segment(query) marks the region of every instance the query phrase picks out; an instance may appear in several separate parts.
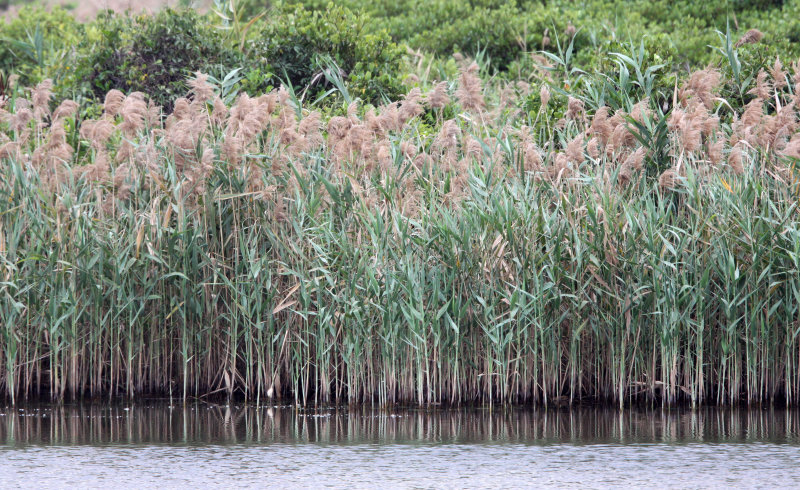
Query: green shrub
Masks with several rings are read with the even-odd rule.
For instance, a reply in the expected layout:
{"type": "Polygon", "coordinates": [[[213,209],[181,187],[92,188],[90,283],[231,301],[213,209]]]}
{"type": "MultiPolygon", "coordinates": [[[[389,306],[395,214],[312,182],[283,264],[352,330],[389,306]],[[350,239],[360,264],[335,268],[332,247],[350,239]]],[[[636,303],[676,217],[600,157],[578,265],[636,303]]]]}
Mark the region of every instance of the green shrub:
{"type": "Polygon", "coordinates": [[[523,20],[520,16],[518,8],[512,3],[502,5],[498,8],[466,6],[457,0],[442,2],[435,2],[425,7],[425,2],[420,2],[412,8],[420,7],[425,15],[407,14],[390,22],[393,32],[400,33],[401,37],[409,36],[409,43],[416,48],[426,50],[430,49],[438,54],[446,56],[459,52],[473,57],[481,50],[491,62],[493,68],[505,69],[512,60],[517,59],[527,44],[523,20]]]}
{"type": "Polygon", "coordinates": [[[73,53],[74,47],[83,36],[84,26],[76,21],[69,12],[61,8],[54,8],[50,12],[41,8],[23,7],[17,16],[0,24],[0,71],[10,74],[14,73],[20,76],[20,83],[24,85],[32,85],[46,78],[53,78],[56,82],[73,68],[69,63],[69,59],[73,53]]]}
{"type": "Polygon", "coordinates": [[[214,74],[229,71],[244,64],[244,56],[223,39],[220,31],[212,27],[206,19],[191,11],[177,12],[167,8],[155,16],[141,16],[134,18],[105,15],[95,20],[93,34],[97,37],[97,41],[84,48],[88,53],[82,62],[83,71],[89,81],[92,93],[97,97],[102,97],[111,89],[118,89],[125,92],[140,91],[149,95],[158,103],[169,109],[174,99],[186,94],[185,79],[197,70],[214,74]]]}
{"type": "Polygon", "coordinates": [[[249,57],[260,62],[268,62],[273,72],[280,78],[286,77],[296,87],[306,87],[320,77],[319,61],[320,56],[330,56],[346,74],[346,79],[351,93],[367,101],[378,102],[384,97],[394,98],[403,91],[401,71],[404,49],[393,42],[386,31],[371,28],[368,15],[352,13],[348,8],[330,5],[323,11],[312,11],[299,7],[273,18],[260,28],[257,39],[251,43],[249,57]]]}
{"type": "MultiPolygon", "coordinates": [[[[787,56],[797,56],[800,43],[800,2],[776,0],[711,0],[704,2],[685,0],[631,0],[623,2],[607,0],[589,0],[578,3],[567,0],[536,1],[532,0],[501,1],[497,0],[380,0],[369,2],[362,0],[344,0],[336,4],[371,17],[371,30],[387,29],[395,42],[406,43],[413,48],[442,56],[449,56],[456,50],[472,57],[482,49],[494,68],[504,71],[525,55],[525,51],[542,50],[542,39],[547,28],[551,43],[547,50],[556,52],[555,35],[564,43],[565,30],[570,23],[580,30],[574,44],[576,62],[581,66],[596,62],[607,53],[612,44],[640,39],[644,36],[665,36],[669,45],[679,47],[673,60],[675,68],[701,67],[713,59],[712,51],[708,46],[716,42],[715,30],[723,30],[729,20],[738,32],[757,27],[768,35],[770,44],[787,56]]],[[[301,6],[310,11],[324,11],[327,0],[287,0],[277,4],[263,0],[245,0],[238,5],[251,16],[275,4],[279,10],[284,5],[301,6]]]]}

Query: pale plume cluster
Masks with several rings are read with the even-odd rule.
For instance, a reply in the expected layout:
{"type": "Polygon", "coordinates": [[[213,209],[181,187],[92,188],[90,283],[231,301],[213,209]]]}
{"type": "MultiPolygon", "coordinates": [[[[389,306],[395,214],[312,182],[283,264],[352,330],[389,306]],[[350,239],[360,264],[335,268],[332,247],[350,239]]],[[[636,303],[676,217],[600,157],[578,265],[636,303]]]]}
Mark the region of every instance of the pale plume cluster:
{"type": "MultiPolygon", "coordinates": [[[[330,173],[349,179],[355,193],[368,207],[385,209],[391,202],[406,215],[418,213],[423,199],[422,187],[432,186],[446,205],[456,205],[467,195],[470,170],[474,164],[501,179],[524,175],[557,183],[574,181],[579,175],[595,175],[611,186],[623,186],[640,177],[654,149],[641,146],[632,123],[651,124],[657,116],[646,98],[625,111],[602,106],[590,114],[583,99],[568,97],[564,118],[552,123],[553,137],[542,139],[518,105],[533,90],[527,82],[503,87],[496,100],[487,101],[476,62],[459,57],[462,68],[457,82],[432,82],[426,91],[416,85],[401,99],[376,108],[352,102],[343,114],[324,119],[319,112],[302,108],[284,87],[254,98],[242,93],[227,105],[205,74],[199,73],[190,81],[187,97],[176,100],[171,114],[165,115],[145,94],[110,91],[105,98],[100,118],[80,121],[79,135],[89,149],[77,152],[67,135],[65,121],[76,116],[79,105],[67,99],[51,111],[52,83],[46,80],[30,91],[30,98],[16,98],[12,111],[7,101],[0,109],[4,131],[0,133],[0,158],[15,158],[36,170],[43,185],[54,190],[67,181],[67,172],[95,185],[105,213],[114,212],[116,200],[129,198],[134,189],[179,189],[179,194],[196,205],[209,190],[208,182],[216,169],[238,176],[252,198],[272,201],[276,219],[286,218],[286,205],[310,167],[321,160],[330,173]],[[421,134],[417,125],[427,109],[439,127],[432,133],[421,134]],[[442,110],[449,105],[464,112],[456,119],[444,119],[442,110]],[[400,182],[393,197],[379,191],[389,181],[400,182]]],[[[788,72],[778,59],[769,71],[761,70],[749,95],[753,96],[741,113],[734,113],[730,124],[721,124],[717,112],[721,74],[713,68],[693,72],[675,92],[673,108],[667,120],[670,166],[658,180],[664,191],[678,187],[690,166],[702,176],[717,171],[745,172],[753,154],[769,155],[778,178],[789,178],[785,158],[800,158],[797,109],[800,78],[797,62],[788,72]]],[[[537,122],[554,96],[546,83],[539,88],[540,107],[537,122]]],[[[745,37],[755,40],[759,35],[750,32],[745,37]]]]}

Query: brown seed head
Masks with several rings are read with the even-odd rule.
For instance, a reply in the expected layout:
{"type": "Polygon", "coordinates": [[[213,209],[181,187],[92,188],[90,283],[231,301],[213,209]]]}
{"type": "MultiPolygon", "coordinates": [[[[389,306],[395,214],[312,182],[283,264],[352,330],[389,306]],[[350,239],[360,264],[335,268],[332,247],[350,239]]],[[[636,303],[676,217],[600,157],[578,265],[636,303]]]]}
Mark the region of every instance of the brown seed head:
{"type": "Polygon", "coordinates": [[[680,182],[680,177],[678,172],[675,168],[670,168],[663,172],[659,178],[659,186],[662,191],[669,191],[673,190],[677,188],[680,182]]]}
{"type": "Polygon", "coordinates": [[[478,112],[485,107],[485,103],[482,92],[481,81],[478,75],[479,68],[477,63],[473,62],[462,70],[459,77],[459,86],[456,92],[456,96],[463,108],[468,111],[478,112]]]}
{"type": "Polygon", "coordinates": [[[543,110],[548,105],[551,95],[549,87],[545,84],[543,84],[540,90],[540,106],[543,110]]]}
{"type": "Polygon", "coordinates": [[[584,160],[583,148],[584,138],[582,133],[580,133],[569,142],[566,148],[565,153],[567,160],[575,165],[581,164],[584,160]]]}
{"type": "Polygon", "coordinates": [[[71,100],[66,99],[62,102],[52,114],[52,119],[54,122],[69,117],[73,116],[76,114],[79,107],[77,103],[71,100]]]}
{"type": "Polygon", "coordinates": [[[188,84],[196,100],[201,102],[205,102],[213,99],[215,95],[213,86],[208,81],[208,75],[197,71],[194,78],[189,81],[188,84]]]}
{"type": "Polygon", "coordinates": [[[568,120],[574,120],[578,119],[582,117],[584,113],[584,103],[580,100],[569,96],[568,101],[568,108],[565,117],[568,120]]]}
{"type": "Polygon", "coordinates": [[[125,95],[120,91],[115,89],[111,89],[106,95],[103,106],[104,106],[104,112],[108,117],[112,117],[116,116],[122,104],[125,99],[125,95]]]}
{"type": "Polygon", "coordinates": [[[786,79],[787,73],[783,69],[780,59],[776,57],[776,59],[770,71],[771,76],[773,81],[773,85],[776,92],[780,90],[788,85],[787,78],[786,79]]]}
{"type": "Polygon", "coordinates": [[[445,80],[436,84],[432,90],[428,94],[426,98],[426,102],[429,107],[433,109],[440,109],[446,106],[451,101],[447,91],[448,87],[448,83],[445,80]]]}
{"type": "Polygon", "coordinates": [[[41,120],[46,116],[50,115],[49,102],[53,95],[52,90],[53,83],[51,79],[46,79],[36,86],[32,93],[32,100],[34,111],[34,116],[37,120],[41,120]]]}
{"type": "Polygon", "coordinates": [[[763,38],[764,34],[760,31],[756,29],[749,29],[733,46],[737,48],[746,44],[754,44],[758,42],[763,38]]]}

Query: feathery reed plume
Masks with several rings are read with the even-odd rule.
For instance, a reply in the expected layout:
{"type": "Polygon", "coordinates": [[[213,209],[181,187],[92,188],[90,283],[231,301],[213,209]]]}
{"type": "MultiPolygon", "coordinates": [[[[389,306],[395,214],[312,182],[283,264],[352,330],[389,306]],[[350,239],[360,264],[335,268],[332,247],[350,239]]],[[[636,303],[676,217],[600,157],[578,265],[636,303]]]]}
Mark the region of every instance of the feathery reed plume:
{"type": "Polygon", "coordinates": [[[650,98],[645,98],[635,104],[634,104],[631,110],[630,115],[634,120],[640,123],[644,124],[646,119],[651,118],[652,114],[650,107],[650,98]]]}
{"type": "Polygon", "coordinates": [[[94,161],[90,164],[83,167],[83,177],[91,181],[105,181],[110,179],[110,170],[108,152],[106,148],[106,143],[116,128],[112,124],[106,117],[98,120],[87,120],[82,123],[80,131],[81,137],[89,141],[90,145],[95,150],[94,161]]]}
{"type": "Polygon", "coordinates": [[[565,30],[565,36],[567,40],[568,40],[572,39],[575,35],[577,31],[576,27],[570,22],[569,22],[565,30]]]}
{"type": "Polygon", "coordinates": [[[113,89],[106,94],[103,105],[104,109],[104,114],[108,117],[112,118],[116,116],[125,99],[125,95],[121,91],[113,89]]]}
{"type": "Polygon", "coordinates": [[[63,101],[56,109],[51,116],[51,121],[56,122],[62,120],[62,119],[74,116],[77,112],[79,107],[77,103],[68,99],[63,101]]]}
{"type": "Polygon", "coordinates": [[[432,143],[431,147],[432,151],[437,152],[440,157],[438,160],[444,170],[447,171],[451,170],[456,163],[456,151],[461,131],[455,120],[450,119],[443,123],[439,132],[432,143]]]}
{"type": "Polygon", "coordinates": [[[454,149],[458,143],[458,139],[461,134],[461,130],[455,120],[451,119],[444,122],[434,142],[434,146],[442,148],[454,149]]]}
{"type": "Polygon", "coordinates": [[[622,166],[629,168],[633,171],[637,172],[642,170],[643,166],[644,159],[646,155],[647,151],[644,147],[640,147],[629,155],[624,162],[622,166]]]}
{"type": "Polygon", "coordinates": [[[206,182],[208,177],[213,169],[213,165],[215,154],[213,148],[206,148],[203,152],[198,162],[185,172],[186,179],[189,185],[188,187],[191,192],[191,197],[196,201],[198,197],[206,194],[206,182]]]}
{"type": "Polygon", "coordinates": [[[743,159],[743,154],[740,148],[737,146],[732,148],[729,154],[727,162],[735,174],[739,175],[744,172],[743,159]]]}
{"type": "Polygon", "coordinates": [[[53,95],[52,90],[53,85],[52,80],[46,79],[37,85],[32,92],[33,113],[34,117],[37,121],[40,121],[50,114],[49,102],[53,95]]]}
{"type": "MultiPolygon", "coordinates": [[[[628,186],[633,179],[634,169],[629,165],[624,163],[618,168],[617,179],[617,183],[619,187],[624,188],[628,186]]],[[[627,164],[627,158],[626,161],[627,164]]]]}
{"type": "Polygon", "coordinates": [[[783,156],[800,160],[800,134],[796,134],[789,142],[784,148],[781,152],[783,156]]]}
{"type": "Polygon", "coordinates": [[[208,75],[197,71],[194,78],[188,81],[188,85],[196,100],[203,102],[211,101],[215,96],[214,88],[208,81],[208,75]]]}
{"type": "Polygon", "coordinates": [[[608,115],[610,110],[606,105],[598,109],[592,119],[590,127],[590,133],[596,137],[601,146],[605,147],[611,138],[614,131],[614,127],[608,115]]]}
{"type": "Polygon", "coordinates": [[[567,156],[567,161],[572,163],[575,165],[582,163],[584,160],[583,148],[584,138],[583,134],[579,134],[570,141],[567,146],[565,152],[566,158],[567,156]]]}
{"type": "Polygon", "coordinates": [[[716,141],[708,145],[708,158],[710,163],[714,166],[719,166],[722,162],[724,158],[723,156],[723,152],[725,141],[721,137],[716,141]]]}
{"type": "Polygon", "coordinates": [[[412,73],[412,74],[407,75],[403,80],[404,85],[412,87],[417,86],[420,84],[420,80],[418,76],[417,75],[412,73]]]}
{"type": "Polygon", "coordinates": [[[63,182],[67,164],[70,160],[73,154],[73,148],[66,142],[66,131],[61,122],[58,122],[51,125],[46,144],[36,148],[32,156],[32,165],[38,170],[40,178],[46,187],[52,191],[56,191],[56,186],[63,182]]]}
{"type": "Polygon", "coordinates": [[[388,130],[385,126],[384,118],[376,115],[374,108],[369,108],[364,116],[364,124],[375,139],[379,139],[385,137],[388,130]]]}
{"type": "Polygon", "coordinates": [[[423,113],[423,109],[420,103],[422,99],[421,90],[417,87],[410,90],[405,96],[403,101],[400,106],[399,110],[400,118],[404,123],[423,113]]]}
{"type": "Polygon", "coordinates": [[[696,152],[700,148],[702,131],[701,130],[701,121],[686,114],[678,126],[678,130],[677,132],[680,143],[683,150],[690,153],[696,152]]]}
{"type": "Polygon", "coordinates": [[[678,186],[680,182],[680,176],[678,171],[674,168],[669,168],[662,173],[659,178],[658,182],[659,188],[663,191],[668,191],[675,190],[678,186]]]}
{"type": "Polygon", "coordinates": [[[94,148],[100,148],[105,144],[113,133],[114,129],[114,125],[106,119],[101,119],[99,120],[86,120],[82,123],[80,131],[80,136],[89,141],[94,148]]]}
{"type": "Polygon", "coordinates": [[[569,165],[569,161],[567,157],[564,153],[560,152],[555,155],[554,164],[547,169],[551,180],[559,183],[562,179],[570,176],[572,170],[569,165]]]}
{"type": "Polygon", "coordinates": [[[346,113],[347,113],[347,118],[350,120],[352,124],[357,124],[361,121],[358,116],[358,101],[353,101],[348,105],[346,113]]]}
{"type": "Polygon", "coordinates": [[[144,95],[138,92],[135,92],[128,95],[120,106],[119,113],[123,121],[118,127],[125,135],[132,137],[144,129],[148,116],[148,109],[144,99],[144,95]]]}
{"type": "Polygon", "coordinates": [[[347,136],[349,131],[353,125],[349,118],[340,116],[336,116],[329,119],[327,127],[328,139],[328,144],[330,148],[335,149],[344,141],[347,136]]]}
{"type": "Polygon", "coordinates": [[[798,125],[797,114],[795,110],[793,101],[782,107],[773,115],[764,115],[762,118],[762,123],[758,128],[758,137],[760,146],[779,150],[798,129],[798,125]]]}
{"type": "Polygon", "coordinates": [[[322,117],[320,113],[315,110],[304,117],[300,122],[298,126],[298,131],[305,139],[309,148],[315,148],[321,146],[323,142],[323,139],[321,131],[322,125],[322,117]]]}
{"type": "Polygon", "coordinates": [[[635,146],[636,139],[633,133],[625,122],[624,116],[626,115],[623,111],[619,110],[609,119],[609,124],[614,127],[611,137],[606,147],[606,151],[609,155],[613,154],[620,156],[625,153],[625,149],[635,146]]]}
{"type": "Polygon", "coordinates": [[[466,135],[462,144],[462,146],[464,149],[464,153],[465,157],[473,159],[481,162],[484,152],[481,144],[473,135],[466,135]]]}
{"type": "Polygon", "coordinates": [[[543,160],[540,151],[534,142],[526,142],[524,148],[523,163],[524,171],[529,172],[540,171],[542,168],[543,160]]]}
{"type": "Polygon", "coordinates": [[[786,78],[787,73],[783,70],[783,66],[778,56],[775,61],[770,71],[770,76],[772,77],[773,85],[774,90],[777,92],[789,85],[786,78]]]}
{"type": "Polygon", "coordinates": [[[20,146],[19,142],[13,141],[7,141],[0,145],[0,160],[8,158],[18,158],[20,146]]]}
{"type": "Polygon", "coordinates": [[[568,120],[576,120],[582,118],[584,115],[584,103],[582,100],[568,96],[568,108],[565,117],[568,120]]]}
{"type": "Polygon", "coordinates": [[[222,127],[225,123],[227,119],[228,115],[228,108],[224,102],[219,96],[215,96],[213,103],[213,107],[211,115],[211,123],[218,127],[222,127]]]}
{"type": "Polygon", "coordinates": [[[394,162],[389,141],[383,140],[376,143],[376,148],[372,149],[382,174],[386,174],[393,164],[394,162]]]}
{"type": "Polygon", "coordinates": [[[550,90],[547,84],[542,84],[540,91],[540,110],[544,110],[547,106],[549,102],[551,95],[550,90]]]}
{"type": "Polygon", "coordinates": [[[759,42],[763,38],[764,34],[760,31],[756,29],[749,29],[734,45],[734,47],[737,48],[742,46],[746,44],[754,44],[759,42]]]}
{"type": "Polygon", "coordinates": [[[248,145],[255,139],[257,135],[266,130],[270,123],[270,118],[277,105],[277,94],[273,92],[255,99],[250,98],[245,92],[239,95],[236,102],[229,112],[225,133],[226,137],[235,137],[241,145],[248,145]]]}
{"type": "Polygon", "coordinates": [[[763,108],[764,98],[755,98],[746,105],[740,120],[740,123],[743,128],[749,129],[753,129],[761,125],[764,115],[763,108]]]}
{"type": "Polygon", "coordinates": [[[427,105],[432,109],[440,109],[446,106],[450,102],[450,98],[448,94],[448,82],[442,81],[434,85],[436,86],[428,93],[425,100],[427,105]]]}
{"type": "Polygon", "coordinates": [[[587,144],[586,152],[592,159],[596,160],[599,158],[600,154],[599,141],[597,137],[592,137],[587,144]]]}
{"type": "Polygon", "coordinates": [[[477,63],[473,62],[465,68],[461,70],[459,78],[459,85],[456,91],[456,96],[463,108],[468,111],[479,112],[486,106],[482,92],[481,81],[478,75],[479,68],[477,63]]]}
{"type": "Polygon", "coordinates": [[[242,159],[245,144],[242,138],[237,136],[226,136],[223,141],[221,149],[226,161],[230,164],[238,164],[242,159]]]}
{"type": "Polygon", "coordinates": [[[158,105],[151,99],[147,102],[147,112],[146,121],[149,127],[156,129],[161,127],[162,121],[162,107],[158,105]]]}
{"type": "Polygon", "coordinates": [[[417,155],[419,151],[416,145],[413,141],[403,140],[399,144],[400,151],[404,158],[413,161],[417,155]]]}
{"type": "Polygon", "coordinates": [[[7,82],[7,86],[9,90],[10,91],[17,87],[17,84],[20,78],[20,74],[13,73],[9,76],[8,77],[7,82]]]}
{"type": "MultiPolygon", "coordinates": [[[[398,108],[398,104],[395,102],[382,107],[378,119],[380,128],[385,132],[400,131],[405,123],[398,108]]],[[[382,133],[379,132],[375,134],[377,136],[382,133]]]]}
{"type": "Polygon", "coordinates": [[[116,156],[117,162],[121,162],[131,157],[134,150],[134,146],[132,141],[139,131],[144,129],[148,113],[143,94],[135,92],[125,97],[120,105],[118,114],[122,117],[122,123],[119,124],[118,128],[126,138],[123,141],[119,148],[116,156]]]}
{"type": "Polygon", "coordinates": [[[678,94],[679,99],[683,107],[688,107],[690,97],[695,97],[708,109],[713,108],[713,102],[714,92],[720,84],[721,79],[721,75],[716,69],[710,68],[693,72],[682,86],[678,94]]]}
{"type": "Polygon", "coordinates": [[[796,60],[792,65],[792,83],[794,84],[793,91],[793,96],[792,100],[795,106],[796,107],[800,107],[800,60],[796,60]]]}
{"type": "Polygon", "coordinates": [[[695,102],[692,106],[685,111],[679,108],[675,108],[669,118],[667,125],[670,131],[674,133],[683,151],[691,153],[697,151],[701,144],[701,137],[703,133],[703,129],[707,114],[701,103],[695,102]]]}
{"type": "Polygon", "coordinates": [[[167,119],[167,126],[169,126],[176,121],[178,121],[191,118],[195,112],[189,99],[182,97],[174,100],[172,112],[167,119]]]}
{"type": "MultiPolygon", "coordinates": [[[[9,119],[9,127],[14,133],[21,134],[28,128],[28,124],[34,119],[33,111],[26,107],[23,107],[19,102],[15,112],[9,119]]],[[[18,136],[17,140],[23,140],[25,139],[18,136]]]]}
{"type": "Polygon", "coordinates": [[[769,99],[772,91],[769,80],[767,78],[767,73],[762,69],[760,69],[756,79],[756,85],[747,93],[753,95],[760,99],[764,100],[769,99]]]}

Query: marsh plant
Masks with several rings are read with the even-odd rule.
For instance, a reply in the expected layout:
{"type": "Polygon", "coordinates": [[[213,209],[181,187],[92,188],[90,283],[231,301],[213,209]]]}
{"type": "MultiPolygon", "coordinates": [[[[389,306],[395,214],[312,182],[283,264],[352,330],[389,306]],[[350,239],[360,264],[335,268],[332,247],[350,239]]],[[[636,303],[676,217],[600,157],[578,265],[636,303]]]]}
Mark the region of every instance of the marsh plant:
{"type": "Polygon", "coordinates": [[[589,98],[570,97],[557,120],[548,106],[561,95],[558,84],[494,84],[488,91],[477,64],[462,57],[458,80],[415,79],[404,98],[377,107],[349,99],[339,111],[323,115],[286,86],[254,98],[243,93],[227,104],[207,76],[198,73],[168,116],[144,94],[110,91],[97,118],[80,120],[74,101],[52,105],[49,81],[5,99],[0,117],[0,391],[12,401],[34,398],[114,397],[156,393],[180,397],[235,396],[257,401],[276,396],[302,403],[434,404],[511,403],[561,404],[592,400],[614,403],[679,403],[796,402],[800,391],[800,233],[798,210],[800,66],[787,71],[779,61],[752,80],[741,111],[718,94],[727,81],[715,67],[695,72],[675,89],[667,106],[648,98],[612,108],[589,98]]]}

